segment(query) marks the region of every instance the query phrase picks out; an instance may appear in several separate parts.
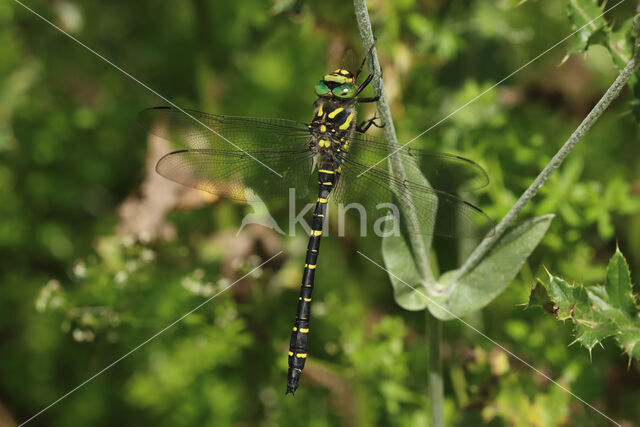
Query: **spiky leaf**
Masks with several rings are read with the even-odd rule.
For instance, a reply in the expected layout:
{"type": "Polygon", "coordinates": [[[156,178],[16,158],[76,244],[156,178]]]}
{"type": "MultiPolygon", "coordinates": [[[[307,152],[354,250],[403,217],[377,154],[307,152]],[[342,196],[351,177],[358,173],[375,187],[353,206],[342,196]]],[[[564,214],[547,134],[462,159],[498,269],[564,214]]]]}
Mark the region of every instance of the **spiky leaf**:
{"type": "Polygon", "coordinates": [[[632,291],[632,285],[628,264],[618,248],[611,259],[607,268],[607,278],[606,285],[586,286],[579,284],[571,284],[558,276],[550,275],[548,284],[539,281],[532,290],[529,301],[529,306],[540,306],[560,320],[571,320],[574,324],[575,340],[591,351],[596,344],[601,344],[606,337],[614,336],[617,343],[631,358],[640,359],[640,308],[637,304],[632,291]],[[554,310],[549,310],[550,305],[554,310]]]}
{"type": "Polygon", "coordinates": [[[601,42],[607,35],[602,33],[607,29],[606,21],[602,15],[603,11],[597,0],[568,0],[568,14],[573,28],[577,31],[574,35],[572,42],[568,50],[568,54],[583,52],[587,50],[589,46],[595,42],[601,42]]]}
{"type": "Polygon", "coordinates": [[[557,315],[558,311],[558,307],[555,306],[548,293],[543,283],[539,279],[535,286],[531,291],[528,306],[539,306],[543,308],[546,312],[553,315],[557,315]]]}
{"type": "Polygon", "coordinates": [[[616,67],[621,71],[632,57],[634,35],[632,29],[632,20],[630,16],[614,29],[606,20],[604,15],[606,2],[601,2],[597,0],[568,0],[568,14],[573,28],[576,32],[567,51],[567,57],[572,54],[585,52],[592,45],[602,45],[608,50],[616,67]]]}

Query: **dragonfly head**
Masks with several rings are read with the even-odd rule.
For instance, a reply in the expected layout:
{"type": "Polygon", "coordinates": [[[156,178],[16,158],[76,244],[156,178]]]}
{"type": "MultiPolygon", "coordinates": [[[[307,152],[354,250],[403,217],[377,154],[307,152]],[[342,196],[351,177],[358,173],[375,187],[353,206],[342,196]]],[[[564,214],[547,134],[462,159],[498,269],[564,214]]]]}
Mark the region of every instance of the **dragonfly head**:
{"type": "Polygon", "coordinates": [[[343,99],[351,99],[355,97],[357,92],[357,87],[354,75],[350,71],[343,69],[337,69],[331,73],[324,75],[322,79],[316,84],[315,89],[316,94],[320,97],[335,97],[343,99]]]}

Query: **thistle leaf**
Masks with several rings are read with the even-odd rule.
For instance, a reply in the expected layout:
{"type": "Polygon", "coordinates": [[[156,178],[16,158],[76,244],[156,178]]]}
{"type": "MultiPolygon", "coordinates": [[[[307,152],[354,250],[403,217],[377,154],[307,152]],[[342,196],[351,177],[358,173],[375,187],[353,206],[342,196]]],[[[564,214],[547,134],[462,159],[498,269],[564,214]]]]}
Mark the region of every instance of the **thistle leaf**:
{"type": "Polygon", "coordinates": [[[572,54],[586,52],[591,45],[603,45],[608,51],[616,67],[621,71],[632,57],[633,45],[632,16],[630,16],[614,29],[606,20],[604,15],[606,2],[601,2],[597,0],[567,0],[568,16],[573,28],[576,32],[567,51],[567,57],[572,54]]]}
{"type": "Polygon", "coordinates": [[[628,264],[618,248],[608,263],[606,285],[586,286],[579,284],[571,284],[558,276],[550,275],[549,284],[539,281],[531,292],[528,306],[539,306],[559,320],[570,320],[574,323],[575,341],[581,344],[590,351],[608,337],[614,336],[617,343],[630,358],[640,359],[640,310],[633,295],[631,279],[628,264]]]}
{"type": "Polygon", "coordinates": [[[568,54],[584,52],[597,40],[600,41],[604,34],[598,35],[598,32],[608,28],[603,15],[602,17],[603,9],[598,4],[598,0],[568,0],[568,14],[573,28],[578,31],[574,35],[572,42],[568,50],[568,54]]]}

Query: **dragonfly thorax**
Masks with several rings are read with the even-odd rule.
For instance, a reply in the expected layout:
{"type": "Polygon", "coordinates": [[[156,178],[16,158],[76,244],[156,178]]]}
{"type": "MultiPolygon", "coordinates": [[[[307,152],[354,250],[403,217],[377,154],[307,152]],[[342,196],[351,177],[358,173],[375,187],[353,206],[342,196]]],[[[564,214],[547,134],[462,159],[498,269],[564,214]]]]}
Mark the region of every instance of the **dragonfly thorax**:
{"type": "Polygon", "coordinates": [[[341,159],[347,150],[349,141],[355,129],[356,115],[355,104],[351,102],[347,102],[338,99],[318,98],[315,103],[314,115],[309,127],[311,135],[309,146],[310,151],[315,154],[319,163],[324,163],[329,160],[336,164],[341,163],[341,159]]]}

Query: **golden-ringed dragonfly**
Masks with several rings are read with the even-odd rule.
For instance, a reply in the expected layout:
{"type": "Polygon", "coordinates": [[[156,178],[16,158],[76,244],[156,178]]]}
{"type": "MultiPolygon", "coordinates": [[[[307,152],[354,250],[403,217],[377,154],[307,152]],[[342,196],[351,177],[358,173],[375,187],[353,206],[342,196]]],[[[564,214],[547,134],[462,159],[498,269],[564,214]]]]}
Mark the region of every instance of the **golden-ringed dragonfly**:
{"type": "Polygon", "coordinates": [[[297,311],[292,331],[288,355],[289,367],[286,393],[295,393],[307,358],[311,301],[321,239],[329,198],[339,203],[358,203],[368,212],[374,212],[382,204],[396,202],[413,209],[415,217],[403,224],[403,231],[410,233],[458,237],[479,224],[490,228],[493,224],[485,213],[473,205],[449,193],[456,190],[461,182],[474,182],[478,188],[488,184],[487,175],[478,164],[461,156],[402,147],[390,146],[385,140],[364,134],[371,125],[381,127],[374,118],[356,125],[357,104],[376,102],[380,96],[364,97],[359,96],[375,76],[371,72],[360,85],[357,80],[365,63],[364,59],[356,72],[341,68],[325,75],[315,86],[316,99],[312,118],[309,123],[277,118],[265,118],[219,115],[168,107],[155,107],[141,112],[140,121],[149,131],[176,144],[176,150],[163,156],[155,167],[159,174],[178,183],[221,196],[242,201],[288,199],[292,190],[296,197],[305,198],[309,192],[309,180],[317,174],[318,190],[303,273],[297,311]],[[431,184],[396,176],[390,169],[388,155],[397,149],[395,156],[415,162],[431,184]]]}

